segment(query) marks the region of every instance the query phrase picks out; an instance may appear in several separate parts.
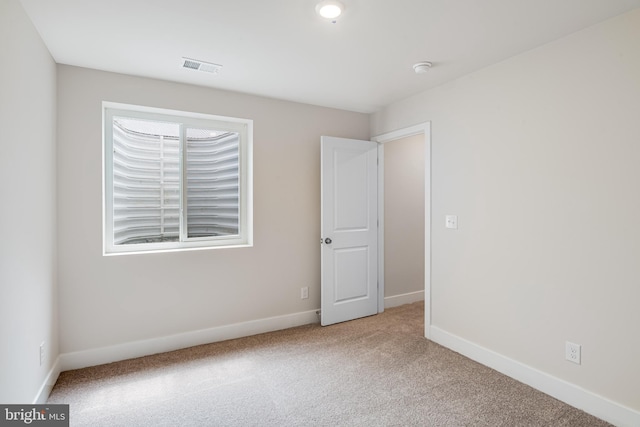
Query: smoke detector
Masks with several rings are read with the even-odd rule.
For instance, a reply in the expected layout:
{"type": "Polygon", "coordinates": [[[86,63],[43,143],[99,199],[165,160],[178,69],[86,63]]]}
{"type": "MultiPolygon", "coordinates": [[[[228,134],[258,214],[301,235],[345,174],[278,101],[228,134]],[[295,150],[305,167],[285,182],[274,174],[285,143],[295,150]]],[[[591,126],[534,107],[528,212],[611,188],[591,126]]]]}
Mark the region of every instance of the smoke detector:
{"type": "Polygon", "coordinates": [[[207,62],[183,57],[182,60],[182,67],[188,69],[216,74],[220,72],[222,65],[207,62]]]}
{"type": "Polygon", "coordinates": [[[424,61],[426,62],[420,62],[413,65],[413,68],[416,74],[422,74],[428,72],[432,66],[432,62],[428,62],[424,61]]]}

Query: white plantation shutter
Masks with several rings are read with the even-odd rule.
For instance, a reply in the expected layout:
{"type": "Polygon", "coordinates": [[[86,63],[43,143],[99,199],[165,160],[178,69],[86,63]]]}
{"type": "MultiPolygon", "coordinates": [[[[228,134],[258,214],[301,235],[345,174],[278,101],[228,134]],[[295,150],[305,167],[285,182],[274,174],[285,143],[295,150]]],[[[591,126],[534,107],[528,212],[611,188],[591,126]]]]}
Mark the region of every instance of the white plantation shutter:
{"type": "MultiPolygon", "coordinates": [[[[105,131],[106,146],[106,179],[105,252],[155,250],[161,245],[178,248],[189,242],[202,246],[199,242],[221,240],[235,244],[247,244],[250,226],[246,217],[248,210],[242,203],[247,200],[247,190],[241,187],[250,181],[243,177],[242,140],[249,135],[248,125],[232,123],[197,121],[206,124],[195,126],[179,117],[137,113],[119,114],[123,111],[105,111],[106,125],[111,127],[105,131]]],[[[250,153],[248,143],[243,151],[250,153]]]]}

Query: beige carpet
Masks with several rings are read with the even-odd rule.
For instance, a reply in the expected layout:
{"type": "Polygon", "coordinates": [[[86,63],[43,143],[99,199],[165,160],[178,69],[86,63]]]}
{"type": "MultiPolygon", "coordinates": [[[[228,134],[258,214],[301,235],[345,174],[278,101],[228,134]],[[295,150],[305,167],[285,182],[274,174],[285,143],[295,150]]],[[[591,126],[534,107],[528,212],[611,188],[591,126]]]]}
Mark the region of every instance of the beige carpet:
{"type": "Polygon", "coordinates": [[[608,424],[423,338],[423,303],[416,303],[390,309],[380,315],[327,327],[312,325],[89,368],[62,373],[47,402],[70,404],[71,426],[406,426],[604,426],[608,424]]]}

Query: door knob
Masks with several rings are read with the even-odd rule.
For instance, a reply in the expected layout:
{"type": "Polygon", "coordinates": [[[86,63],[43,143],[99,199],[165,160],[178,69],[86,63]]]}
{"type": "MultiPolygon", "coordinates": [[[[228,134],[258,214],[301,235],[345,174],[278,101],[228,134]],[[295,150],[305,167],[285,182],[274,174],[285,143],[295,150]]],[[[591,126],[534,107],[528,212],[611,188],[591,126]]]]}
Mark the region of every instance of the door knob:
{"type": "Polygon", "coordinates": [[[332,242],[333,241],[329,238],[327,238],[324,240],[325,244],[331,244],[332,242]]]}

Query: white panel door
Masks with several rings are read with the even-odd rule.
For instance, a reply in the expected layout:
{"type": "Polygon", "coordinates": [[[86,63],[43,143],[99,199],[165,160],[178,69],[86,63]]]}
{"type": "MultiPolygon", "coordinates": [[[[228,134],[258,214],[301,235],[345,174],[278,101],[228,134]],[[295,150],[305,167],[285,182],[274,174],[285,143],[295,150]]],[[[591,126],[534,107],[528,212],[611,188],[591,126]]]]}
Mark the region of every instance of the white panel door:
{"type": "Polygon", "coordinates": [[[321,169],[322,173],[321,186],[322,203],[321,222],[322,243],[321,260],[321,322],[323,326],[376,314],[378,310],[378,255],[377,228],[378,224],[377,201],[377,142],[337,138],[322,136],[321,141],[321,169]]]}

